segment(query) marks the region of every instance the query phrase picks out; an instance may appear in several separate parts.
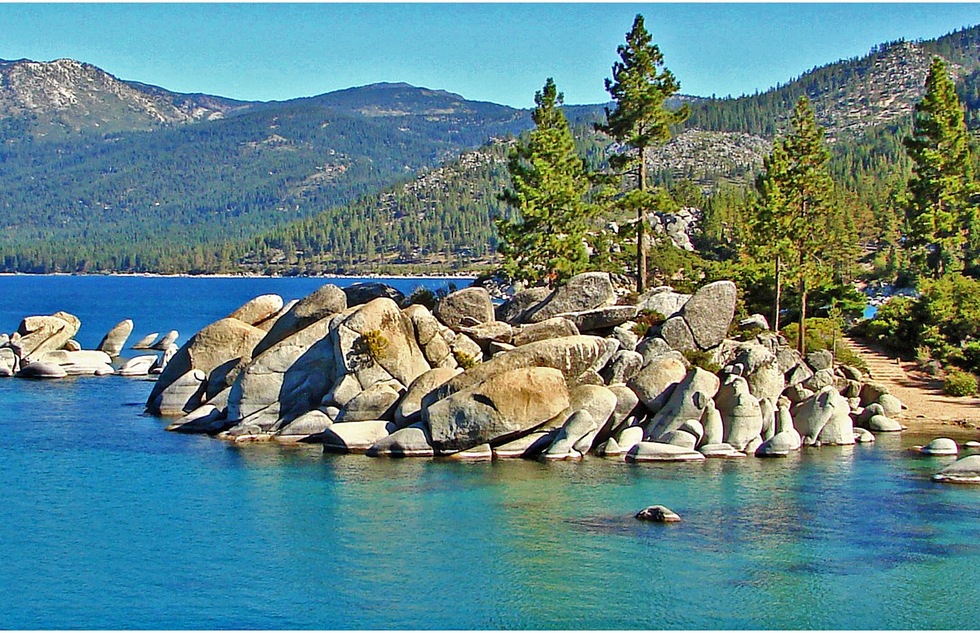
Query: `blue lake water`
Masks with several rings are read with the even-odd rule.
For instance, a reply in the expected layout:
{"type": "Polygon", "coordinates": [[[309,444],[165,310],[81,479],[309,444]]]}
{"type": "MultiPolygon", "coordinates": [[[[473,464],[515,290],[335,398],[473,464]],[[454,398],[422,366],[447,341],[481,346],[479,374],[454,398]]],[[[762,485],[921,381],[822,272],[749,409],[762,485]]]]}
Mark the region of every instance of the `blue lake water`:
{"type": "MultiPolygon", "coordinates": [[[[700,464],[634,465],[592,458],[579,463],[498,462],[469,464],[324,455],[314,447],[231,446],[210,438],[166,433],[164,421],[142,415],[150,382],[113,376],[44,382],[0,378],[0,628],[279,629],[568,629],[975,629],[980,621],[980,487],[943,487],[928,478],[949,460],[910,458],[900,437],[881,438],[877,445],[810,450],[784,460],[709,460],[700,464]],[[666,504],[684,517],[678,525],[643,524],[631,518],[637,510],[654,503],[666,504]]],[[[182,340],[255,295],[276,291],[288,300],[304,296],[329,280],[78,277],[0,277],[0,331],[13,331],[22,316],[68,310],[83,320],[78,340],[87,348],[95,346],[107,329],[123,318],[135,319],[134,337],[178,328],[182,340]]],[[[420,282],[397,280],[407,292],[420,282]]]]}

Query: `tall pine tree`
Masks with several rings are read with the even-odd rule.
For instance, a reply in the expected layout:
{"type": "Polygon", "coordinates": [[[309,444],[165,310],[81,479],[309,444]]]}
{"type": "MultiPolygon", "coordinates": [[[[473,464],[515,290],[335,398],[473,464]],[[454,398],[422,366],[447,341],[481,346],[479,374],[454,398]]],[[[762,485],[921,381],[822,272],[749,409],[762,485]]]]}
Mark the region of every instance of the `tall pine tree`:
{"type": "Polygon", "coordinates": [[[776,141],[772,152],[764,162],[764,171],[757,180],[758,197],[751,226],[756,253],[762,253],[772,258],[775,266],[776,294],[774,321],[778,323],[779,306],[783,268],[795,279],[800,303],[797,349],[804,352],[806,331],[807,300],[810,289],[828,273],[828,250],[833,236],[827,229],[832,211],[833,182],[828,172],[829,152],[824,145],[824,131],[816,124],[815,115],[807,97],[800,97],[791,118],[791,132],[784,138],[776,141]]]}
{"type": "Polygon", "coordinates": [[[908,184],[909,202],[906,212],[908,231],[906,243],[913,263],[919,273],[935,278],[976,265],[980,246],[980,229],[977,225],[977,207],[970,199],[973,181],[969,142],[963,111],[944,63],[939,57],[934,57],[927,77],[925,96],[915,107],[912,135],[905,139],[905,146],[913,164],[913,174],[908,184]]]}
{"type": "Polygon", "coordinates": [[[647,187],[646,148],[669,141],[671,126],[683,122],[690,115],[687,104],[676,110],[669,110],[666,106],[667,99],[679,91],[680,85],[671,72],[665,68],[662,54],[645,28],[643,16],[637,14],[631,30],[626,36],[626,43],[618,47],[617,52],[621,59],[612,66],[613,78],[605,80],[605,87],[616,104],[613,110],[606,109],[607,123],[596,125],[596,129],[609,135],[634,150],[632,154],[623,154],[609,161],[616,167],[634,171],[640,196],[630,204],[637,208],[637,289],[640,293],[646,288],[647,270],[644,218],[649,210],[646,195],[647,187]]]}
{"type": "Polygon", "coordinates": [[[548,78],[543,89],[535,94],[536,108],[531,116],[536,126],[525,139],[519,141],[508,157],[508,169],[513,186],[500,197],[517,211],[517,217],[496,219],[499,241],[498,249],[504,257],[501,271],[512,280],[534,285],[544,282],[554,284],[585,270],[588,266],[589,256],[585,240],[590,221],[596,216],[596,207],[585,200],[591,186],[582,160],[577,154],[572,133],[561,109],[563,95],[558,92],[553,80],[548,78]]]}

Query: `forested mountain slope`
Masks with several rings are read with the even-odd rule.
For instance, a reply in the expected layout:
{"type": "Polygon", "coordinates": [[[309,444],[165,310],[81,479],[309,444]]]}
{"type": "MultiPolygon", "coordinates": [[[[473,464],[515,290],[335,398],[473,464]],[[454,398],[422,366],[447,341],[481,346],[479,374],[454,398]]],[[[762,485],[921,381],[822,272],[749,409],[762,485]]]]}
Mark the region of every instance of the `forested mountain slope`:
{"type": "MultiPolygon", "coordinates": [[[[506,139],[531,127],[529,112],[405,84],[379,84],[283,102],[253,103],[206,95],[184,95],[132,81],[121,81],[90,65],[61,59],[52,63],[0,61],[0,271],[151,271],[322,270],[396,262],[453,265],[492,253],[495,239],[489,218],[503,209],[496,197],[506,182],[502,161],[504,140],[459,158],[492,139],[506,139]],[[424,183],[440,172],[454,183],[419,195],[410,183],[420,173],[424,183]],[[496,158],[480,163],[484,152],[496,158]]],[[[952,62],[971,123],[980,122],[980,26],[926,42],[897,42],[876,46],[868,55],[818,68],[762,94],[726,99],[687,98],[693,113],[671,142],[648,155],[652,172],[667,183],[689,178],[713,192],[726,183],[748,183],[800,94],[808,94],[834,145],[835,173],[848,184],[865,192],[881,190],[881,180],[905,159],[900,142],[913,104],[920,97],[930,55],[939,54],[952,62]]],[[[616,146],[588,126],[602,117],[603,105],[567,106],[588,164],[598,167],[616,146]]]]}

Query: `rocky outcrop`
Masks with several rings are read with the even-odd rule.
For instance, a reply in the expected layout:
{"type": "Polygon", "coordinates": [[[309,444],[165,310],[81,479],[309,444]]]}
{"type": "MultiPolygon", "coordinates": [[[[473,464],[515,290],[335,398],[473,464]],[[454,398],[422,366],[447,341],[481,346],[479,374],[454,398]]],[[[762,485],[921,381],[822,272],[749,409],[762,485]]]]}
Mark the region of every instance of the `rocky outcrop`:
{"type": "MultiPolygon", "coordinates": [[[[469,460],[497,458],[582,459],[591,453],[633,461],[698,461],[707,458],[781,457],[805,447],[874,440],[866,430],[856,434],[854,423],[884,431],[892,421],[884,412],[900,407],[861,375],[827,361],[826,354],[812,353],[804,358],[788,349],[779,334],[754,326],[741,329],[738,341],[726,338],[735,306],[735,287],[729,282],[710,283],[688,297],[664,288],[652,291],[632,305],[618,306],[609,275],[586,273],[547,293],[529,293],[512,305],[505,323],[492,309],[486,289],[470,288],[445,296],[434,314],[421,305],[400,306],[380,284],[346,293],[328,283],[311,296],[281,307],[273,296],[259,297],[234,313],[261,326],[228,317],[206,327],[174,354],[151,395],[150,411],[184,416],[169,428],[183,432],[206,432],[237,443],[261,440],[322,443],[325,450],[395,457],[425,456],[469,460]],[[661,325],[637,327],[641,302],[672,313],[661,325]]],[[[53,358],[75,353],[60,350],[53,358]]],[[[143,360],[134,373],[146,371],[143,360]]]]}
{"type": "Polygon", "coordinates": [[[36,357],[46,352],[62,349],[64,345],[76,335],[80,327],[80,322],[76,316],[63,312],[58,312],[49,316],[31,316],[22,320],[15,334],[11,336],[9,344],[18,351],[18,356],[22,359],[28,359],[36,357]]]}
{"type": "MultiPolygon", "coordinates": [[[[210,372],[220,365],[232,360],[250,356],[256,344],[265,336],[265,332],[236,319],[225,318],[205,327],[180,348],[162,372],[147,401],[147,409],[152,413],[162,414],[161,399],[174,403],[174,394],[166,394],[167,390],[182,376],[190,372],[197,371],[202,373],[205,379],[210,372]]],[[[184,412],[191,412],[203,403],[195,396],[181,405],[179,409],[184,412]]],[[[192,393],[183,388],[179,393],[192,393]]]]}

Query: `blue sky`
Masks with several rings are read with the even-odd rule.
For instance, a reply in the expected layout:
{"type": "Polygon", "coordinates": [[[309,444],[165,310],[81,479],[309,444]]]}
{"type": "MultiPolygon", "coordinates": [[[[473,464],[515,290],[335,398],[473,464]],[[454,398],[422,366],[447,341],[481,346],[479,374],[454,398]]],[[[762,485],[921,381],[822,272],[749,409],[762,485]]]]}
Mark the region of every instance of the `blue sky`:
{"type": "Polygon", "coordinates": [[[980,3],[897,4],[611,4],[440,4],[218,4],[0,4],[0,58],[46,60],[68,57],[95,64],[120,78],[143,81],[181,92],[202,92],[249,100],[288,99],[381,81],[399,81],[459,93],[468,98],[528,108],[547,77],[553,77],[569,103],[596,103],[608,100],[603,85],[635,14],[641,13],[684,93],[703,96],[751,93],[786,81],[815,66],[866,53],[872,45],[885,40],[931,38],[980,21],[980,3]]]}

